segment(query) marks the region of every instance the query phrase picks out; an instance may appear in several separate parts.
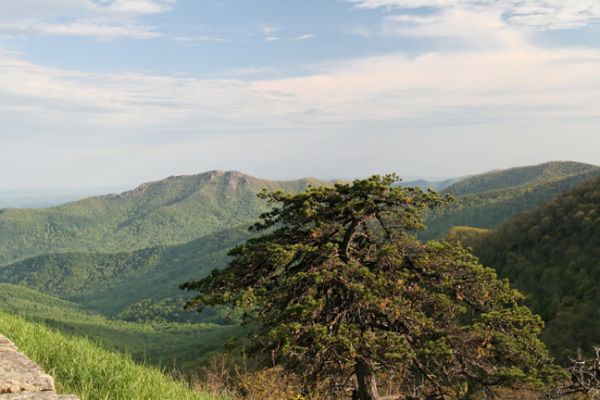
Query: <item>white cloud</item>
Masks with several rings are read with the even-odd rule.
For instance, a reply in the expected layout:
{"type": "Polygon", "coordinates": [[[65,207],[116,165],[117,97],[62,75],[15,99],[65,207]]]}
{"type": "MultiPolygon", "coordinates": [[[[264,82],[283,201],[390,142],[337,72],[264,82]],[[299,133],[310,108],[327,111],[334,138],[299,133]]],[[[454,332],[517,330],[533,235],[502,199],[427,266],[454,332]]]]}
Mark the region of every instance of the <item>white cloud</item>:
{"type": "Polygon", "coordinates": [[[448,8],[434,14],[420,15],[408,15],[404,14],[388,16],[382,26],[380,33],[386,36],[404,36],[450,38],[458,38],[471,47],[476,46],[486,50],[492,47],[512,47],[526,45],[528,33],[509,25],[501,18],[501,12],[492,10],[480,11],[456,8],[448,8]]]}
{"type": "Polygon", "coordinates": [[[173,2],[142,0],[115,0],[108,3],[107,7],[109,11],[116,13],[135,15],[153,14],[165,12],[169,10],[173,2]]]}
{"type": "Polygon", "coordinates": [[[480,12],[500,12],[505,20],[511,25],[539,29],[565,29],[582,27],[600,21],[600,3],[596,0],[345,0],[354,3],[357,8],[378,8],[382,7],[403,9],[436,8],[441,10],[448,9],[463,9],[480,12]]]}
{"type": "MultiPolygon", "coordinates": [[[[474,163],[485,169],[506,165],[498,161],[518,163],[543,161],[554,157],[598,160],[594,144],[600,145],[600,50],[537,47],[528,40],[528,31],[507,22],[506,15],[494,8],[443,7],[422,16],[395,11],[387,15],[379,33],[387,35],[458,38],[469,44],[443,53],[430,52],[412,58],[404,53],[314,65],[313,74],[285,79],[260,79],[268,71],[258,68],[228,72],[229,80],[131,73],[128,74],[98,74],[49,68],[29,62],[21,55],[0,52],[0,136],[11,147],[0,149],[0,168],[37,157],[49,165],[70,160],[70,153],[97,161],[95,171],[114,171],[105,183],[121,176],[120,163],[134,166],[130,168],[155,171],[158,178],[170,165],[180,165],[183,172],[197,172],[205,168],[247,168],[244,165],[263,165],[262,169],[248,171],[269,176],[263,172],[282,164],[280,178],[285,173],[333,175],[345,169],[348,175],[395,170],[393,162],[413,163],[413,173],[472,173],[474,163]],[[451,164],[463,170],[441,171],[434,157],[444,158],[451,151],[458,161],[451,164]],[[39,154],[19,153],[13,147],[40,148],[39,154]],[[304,152],[297,149],[312,150],[316,160],[307,164],[304,152]],[[267,152],[278,157],[276,162],[261,155],[267,152]],[[196,169],[183,171],[183,160],[196,169]],[[46,152],[47,147],[58,149],[57,152],[46,152]],[[567,144],[564,135],[574,136],[567,144]]],[[[62,162],[54,167],[63,176],[79,171],[62,162]]],[[[177,37],[181,43],[200,43],[213,37],[177,37]]],[[[273,28],[261,31],[260,39],[275,37],[273,28]]],[[[36,32],[59,28],[45,21],[36,32]]],[[[127,16],[120,26],[140,27],[127,16]]],[[[86,27],[72,25],[70,28],[84,34],[86,27]]],[[[24,29],[35,29],[31,23],[19,22],[24,29]]],[[[443,2],[436,0],[430,4],[439,6],[443,2]]]]}
{"type": "Polygon", "coordinates": [[[0,23],[0,31],[9,32],[22,35],[42,35],[65,36],[84,36],[93,37],[99,39],[112,39],[124,37],[139,39],[145,39],[163,36],[158,32],[150,27],[128,24],[105,24],[91,20],[82,20],[68,23],[49,23],[29,21],[23,21],[16,23],[0,23]]]}
{"type": "Polygon", "coordinates": [[[260,31],[266,36],[273,36],[273,34],[281,30],[281,28],[269,25],[264,25],[260,27],[260,31]]]}
{"type": "Polygon", "coordinates": [[[15,118],[21,116],[25,125],[33,113],[38,120],[80,127],[79,131],[88,131],[92,127],[112,127],[115,132],[123,130],[178,132],[266,129],[297,127],[307,123],[317,126],[352,124],[360,121],[426,124],[443,124],[450,119],[463,125],[482,120],[492,124],[504,118],[521,118],[529,120],[555,118],[600,118],[600,74],[600,52],[595,50],[569,49],[545,49],[524,45],[445,54],[429,53],[413,58],[400,54],[346,61],[319,67],[321,71],[308,76],[275,80],[199,79],[189,77],[140,74],[97,74],[48,68],[25,61],[18,55],[0,53],[0,112],[15,118]]]}
{"type": "Polygon", "coordinates": [[[51,2],[44,0],[20,0],[2,4],[2,9],[0,15],[0,32],[15,33],[22,35],[90,36],[100,39],[112,39],[121,37],[144,39],[162,36],[152,27],[146,26],[139,21],[146,15],[166,12],[176,3],[172,0],[55,0],[51,2]]]}
{"type": "Polygon", "coordinates": [[[298,41],[306,40],[315,38],[317,36],[313,34],[304,34],[299,36],[298,36],[293,39],[293,40],[298,41]]]}

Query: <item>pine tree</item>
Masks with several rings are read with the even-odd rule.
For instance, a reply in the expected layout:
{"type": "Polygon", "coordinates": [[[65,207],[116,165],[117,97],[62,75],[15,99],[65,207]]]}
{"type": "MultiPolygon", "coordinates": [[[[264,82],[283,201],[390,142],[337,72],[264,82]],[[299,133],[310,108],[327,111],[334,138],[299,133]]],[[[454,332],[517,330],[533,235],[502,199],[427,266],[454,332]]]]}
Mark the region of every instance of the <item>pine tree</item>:
{"type": "Polygon", "coordinates": [[[483,392],[493,395],[494,388],[524,386],[542,387],[552,375],[552,363],[538,337],[542,328],[542,320],[520,304],[521,295],[497,278],[493,270],[481,266],[475,257],[459,246],[439,242],[420,243],[411,233],[423,227],[422,216],[426,210],[442,206],[447,200],[430,191],[398,187],[395,174],[326,187],[313,187],[302,193],[264,192],[260,195],[274,206],[251,229],[258,235],[231,251],[232,260],[229,266],[198,282],[188,282],[181,287],[199,292],[188,305],[200,308],[226,304],[246,309],[244,320],[258,324],[252,351],[256,358],[278,363],[302,377],[307,391],[320,383],[336,389],[353,386],[353,399],[376,400],[382,376],[394,376],[405,398],[426,399],[457,399],[483,392]]]}

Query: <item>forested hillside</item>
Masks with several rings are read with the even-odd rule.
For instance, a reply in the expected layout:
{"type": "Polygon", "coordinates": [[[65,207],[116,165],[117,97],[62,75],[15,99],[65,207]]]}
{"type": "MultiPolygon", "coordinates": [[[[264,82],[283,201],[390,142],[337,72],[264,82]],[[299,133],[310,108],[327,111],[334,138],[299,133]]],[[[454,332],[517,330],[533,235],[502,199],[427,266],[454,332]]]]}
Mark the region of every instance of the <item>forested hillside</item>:
{"type": "Polygon", "coordinates": [[[0,209],[0,266],[34,256],[51,253],[74,252],[120,252],[170,244],[184,243],[221,230],[242,225],[247,225],[266,209],[266,203],[255,196],[264,188],[271,190],[301,191],[309,185],[321,185],[327,183],[313,179],[307,179],[285,182],[262,180],[235,172],[212,171],[200,175],[172,177],[161,181],[144,184],[132,191],[116,195],[94,197],[48,209],[0,209]]]}
{"type": "Polygon", "coordinates": [[[567,356],[576,354],[578,348],[589,354],[594,345],[600,345],[600,242],[600,178],[597,178],[533,211],[518,216],[506,223],[494,233],[484,236],[474,248],[484,263],[493,267],[527,295],[528,301],[534,311],[540,313],[547,324],[544,334],[545,342],[563,362],[567,356]]]}
{"type": "Polygon", "coordinates": [[[502,172],[471,177],[448,188],[444,193],[470,193],[475,190],[482,190],[482,192],[457,196],[453,203],[430,214],[427,219],[428,229],[419,236],[425,240],[443,237],[453,226],[466,226],[489,229],[495,228],[519,213],[531,210],[555,198],[600,175],[600,168],[585,164],[569,163],[550,163],[535,167],[516,168],[502,172]],[[570,171],[584,171],[567,175],[570,171]],[[505,186],[515,182],[516,186],[505,186]]]}
{"type": "Polygon", "coordinates": [[[421,180],[407,181],[403,181],[398,184],[402,187],[418,187],[424,190],[431,189],[437,191],[441,191],[447,188],[457,182],[461,180],[461,178],[452,178],[439,181],[432,181],[420,179],[421,180]]]}
{"type": "Polygon", "coordinates": [[[524,185],[534,185],[593,170],[599,168],[593,165],[575,162],[559,161],[554,161],[538,165],[522,167],[517,167],[504,170],[498,170],[476,175],[460,180],[445,188],[442,192],[458,196],[480,193],[524,185]]]}
{"type": "Polygon", "coordinates": [[[143,300],[146,308],[167,299],[179,298],[178,305],[181,311],[185,302],[181,297],[182,293],[178,285],[188,279],[205,276],[216,268],[223,267],[227,262],[226,252],[248,236],[246,229],[239,228],[226,230],[203,237],[182,245],[154,247],[136,251],[111,254],[97,253],[63,253],[43,255],[31,258],[0,268],[0,282],[22,285],[78,303],[87,309],[114,316],[143,300]]]}

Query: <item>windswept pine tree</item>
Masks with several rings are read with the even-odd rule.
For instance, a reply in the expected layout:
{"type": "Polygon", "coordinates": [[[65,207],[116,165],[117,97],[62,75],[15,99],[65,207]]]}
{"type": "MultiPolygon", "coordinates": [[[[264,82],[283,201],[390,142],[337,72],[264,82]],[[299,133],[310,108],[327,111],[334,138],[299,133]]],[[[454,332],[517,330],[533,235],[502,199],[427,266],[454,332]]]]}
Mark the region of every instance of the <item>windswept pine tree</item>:
{"type": "Polygon", "coordinates": [[[215,271],[205,280],[183,284],[183,288],[200,292],[188,305],[202,309],[207,306],[228,305],[245,308],[245,321],[258,325],[251,351],[256,359],[270,365],[276,363],[301,377],[307,394],[319,385],[329,387],[332,399],[348,396],[361,400],[381,399],[379,392],[384,377],[393,377],[403,398],[424,399],[463,399],[484,392],[488,398],[496,396],[496,389],[522,387],[543,391],[555,375],[555,369],[539,337],[542,327],[541,319],[521,304],[522,296],[505,282],[498,280],[494,271],[479,264],[475,257],[460,247],[436,242],[421,244],[411,233],[423,227],[422,213],[447,202],[434,193],[396,186],[397,176],[388,175],[327,187],[311,188],[302,193],[290,194],[280,191],[260,194],[274,207],[251,229],[261,234],[232,250],[233,259],[227,268],[215,271]]]}

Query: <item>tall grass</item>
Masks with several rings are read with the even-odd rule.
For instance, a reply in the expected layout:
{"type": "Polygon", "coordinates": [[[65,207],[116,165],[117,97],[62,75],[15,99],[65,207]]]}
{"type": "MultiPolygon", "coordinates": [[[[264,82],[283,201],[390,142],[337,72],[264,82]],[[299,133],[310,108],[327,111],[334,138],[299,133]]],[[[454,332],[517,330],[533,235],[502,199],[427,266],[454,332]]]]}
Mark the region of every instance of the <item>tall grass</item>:
{"type": "Polygon", "coordinates": [[[65,336],[42,325],[0,312],[0,332],[16,343],[19,349],[45,369],[47,373],[55,377],[58,392],[76,394],[83,400],[212,400],[218,398],[191,389],[167,376],[157,369],[136,364],[129,356],[105,350],[86,339],[65,336]]]}

